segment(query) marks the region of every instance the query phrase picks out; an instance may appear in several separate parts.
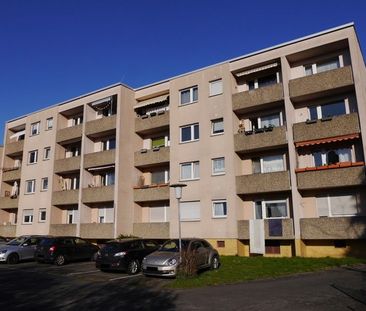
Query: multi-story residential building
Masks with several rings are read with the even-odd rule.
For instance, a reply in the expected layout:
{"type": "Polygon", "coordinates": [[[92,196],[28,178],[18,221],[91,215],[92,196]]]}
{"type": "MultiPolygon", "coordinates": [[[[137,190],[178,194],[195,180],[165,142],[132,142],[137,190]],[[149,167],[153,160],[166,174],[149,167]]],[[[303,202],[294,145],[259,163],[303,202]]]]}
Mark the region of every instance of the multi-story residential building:
{"type": "Polygon", "coordinates": [[[77,235],[92,240],[110,239],[122,234],[161,239],[178,236],[178,205],[169,183],[182,182],[186,184],[181,203],[182,235],[206,238],[223,254],[236,254],[247,256],[254,252],[271,256],[337,256],[366,254],[366,178],[365,174],[366,134],[366,71],[353,23],[339,27],[230,60],[136,89],[119,83],[7,122],[5,127],[0,206],[0,235],[13,236],[29,234],[77,235]]]}

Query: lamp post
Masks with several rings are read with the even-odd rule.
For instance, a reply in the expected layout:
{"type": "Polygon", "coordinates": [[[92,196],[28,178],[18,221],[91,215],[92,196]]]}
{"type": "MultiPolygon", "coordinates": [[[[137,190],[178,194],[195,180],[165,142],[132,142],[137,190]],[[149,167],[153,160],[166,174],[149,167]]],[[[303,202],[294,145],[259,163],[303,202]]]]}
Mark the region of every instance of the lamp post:
{"type": "Polygon", "coordinates": [[[179,236],[178,234],[179,242],[179,252],[180,260],[182,259],[181,254],[182,247],[181,234],[181,219],[180,206],[180,202],[182,195],[182,188],[188,186],[185,184],[176,183],[169,186],[172,188],[174,188],[175,192],[175,196],[178,202],[178,220],[179,236]]]}

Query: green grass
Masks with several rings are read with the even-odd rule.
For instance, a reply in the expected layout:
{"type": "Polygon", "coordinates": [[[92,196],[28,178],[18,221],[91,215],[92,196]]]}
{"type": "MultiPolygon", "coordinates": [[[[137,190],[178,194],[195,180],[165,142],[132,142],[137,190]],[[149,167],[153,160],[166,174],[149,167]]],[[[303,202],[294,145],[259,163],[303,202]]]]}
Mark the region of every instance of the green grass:
{"type": "Polygon", "coordinates": [[[348,258],[303,258],[299,257],[287,258],[250,257],[221,256],[221,264],[220,269],[213,271],[204,271],[195,277],[189,278],[178,278],[169,283],[168,287],[173,288],[191,288],[224,284],[229,284],[258,279],[273,278],[286,275],[323,270],[328,268],[337,267],[345,265],[352,265],[360,263],[366,263],[366,259],[348,258]]]}

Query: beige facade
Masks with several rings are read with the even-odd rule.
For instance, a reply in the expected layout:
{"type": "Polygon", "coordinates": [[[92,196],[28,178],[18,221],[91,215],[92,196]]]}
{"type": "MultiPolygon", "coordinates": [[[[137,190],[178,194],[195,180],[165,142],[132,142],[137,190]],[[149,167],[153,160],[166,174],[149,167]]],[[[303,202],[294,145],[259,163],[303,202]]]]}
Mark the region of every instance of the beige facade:
{"type": "Polygon", "coordinates": [[[223,254],[249,255],[251,240],[256,238],[251,227],[254,219],[264,219],[265,256],[311,256],[356,254],[366,233],[365,163],[366,111],[366,70],[353,25],[349,24],[221,63],[136,89],[117,84],[10,121],[6,123],[2,163],[0,209],[0,235],[44,234],[75,235],[94,240],[110,239],[122,234],[161,239],[178,236],[178,205],[169,183],[186,183],[181,203],[182,235],[206,238],[223,254]]]}

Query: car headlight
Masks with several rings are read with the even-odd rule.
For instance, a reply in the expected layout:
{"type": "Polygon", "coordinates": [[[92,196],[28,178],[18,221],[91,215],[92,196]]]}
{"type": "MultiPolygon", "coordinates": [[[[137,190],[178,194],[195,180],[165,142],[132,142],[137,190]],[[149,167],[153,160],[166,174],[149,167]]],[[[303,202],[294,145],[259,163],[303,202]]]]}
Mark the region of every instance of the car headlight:
{"type": "Polygon", "coordinates": [[[0,254],[4,254],[7,253],[7,249],[4,249],[0,251],[0,254]]]}
{"type": "Polygon", "coordinates": [[[177,260],[175,258],[171,258],[173,259],[168,260],[167,264],[171,266],[175,265],[176,263],[177,265],[177,260]]]}
{"type": "Polygon", "coordinates": [[[114,257],[123,257],[128,253],[126,252],[119,252],[115,254],[114,253],[114,257]]]}

